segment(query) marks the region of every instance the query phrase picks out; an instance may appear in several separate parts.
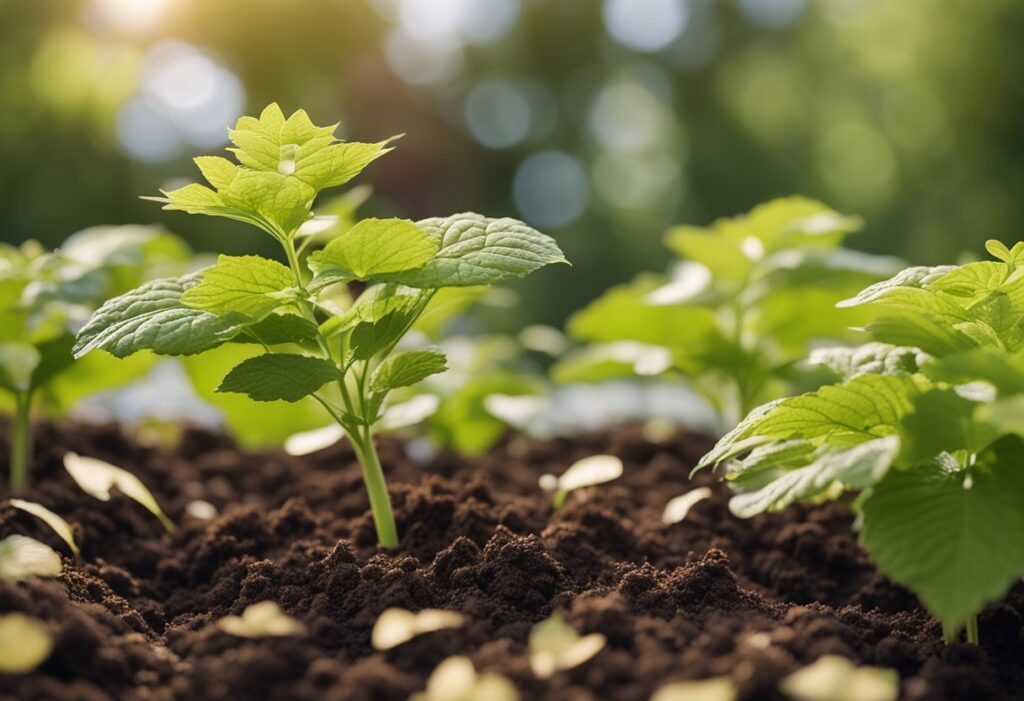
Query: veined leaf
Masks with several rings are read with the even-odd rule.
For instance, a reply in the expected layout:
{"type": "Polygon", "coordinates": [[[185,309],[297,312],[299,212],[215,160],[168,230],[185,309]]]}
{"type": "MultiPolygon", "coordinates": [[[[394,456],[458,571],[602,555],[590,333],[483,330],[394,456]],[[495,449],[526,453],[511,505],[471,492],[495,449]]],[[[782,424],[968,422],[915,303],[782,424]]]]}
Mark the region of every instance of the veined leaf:
{"type": "Polygon", "coordinates": [[[390,347],[400,339],[408,329],[414,320],[415,316],[415,309],[391,311],[376,321],[366,321],[358,323],[352,330],[350,337],[350,345],[353,359],[365,360],[390,347]]]}
{"type": "Polygon", "coordinates": [[[365,219],[331,242],[321,251],[313,254],[310,259],[310,266],[322,280],[372,279],[382,274],[397,273],[422,267],[438,252],[441,242],[412,221],[400,219],[365,219]]]}
{"type": "Polygon", "coordinates": [[[202,280],[184,292],[180,301],[187,307],[207,311],[220,316],[240,314],[255,321],[263,319],[284,303],[283,293],[297,284],[289,268],[280,263],[257,256],[231,256],[221,255],[215,265],[201,271],[202,280]]]}
{"type": "Polygon", "coordinates": [[[243,335],[233,340],[242,341],[248,337],[257,342],[267,345],[274,345],[290,343],[298,343],[316,338],[318,331],[318,327],[315,323],[295,314],[287,313],[271,313],[260,321],[245,328],[243,335]]]}
{"type": "Polygon", "coordinates": [[[1024,460],[1024,447],[1016,437],[1002,440],[975,468],[952,474],[934,465],[906,471],[891,471],[874,489],[863,505],[863,543],[883,574],[915,591],[927,608],[941,620],[949,637],[986,604],[1003,596],[1009,587],[1024,574],[1024,539],[1007,535],[1024,532],[1024,472],[1019,468],[1024,460]]]}
{"type": "Polygon", "coordinates": [[[929,359],[928,355],[914,348],[903,347],[882,343],[871,342],[855,347],[838,347],[813,349],[809,357],[809,363],[826,366],[845,380],[866,374],[887,375],[906,375],[916,373],[923,364],[929,359]]]}
{"type": "Polygon", "coordinates": [[[315,392],[325,384],[342,378],[342,372],[332,363],[324,359],[292,354],[266,353],[247,360],[230,371],[218,388],[218,392],[232,392],[245,394],[257,401],[272,401],[279,400],[295,402],[315,392]]]}
{"type": "Polygon", "coordinates": [[[385,392],[396,388],[414,385],[430,376],[447,370],[447,360],[443,352],[435,350],[412,350],[399,353],[389,357],[375,370],[371,382],[371,389],[376,392],[385,392]]]}
{"type": "Polygon", "coordinates": [[[247,319],[235,315],[219,316],[206,311],[185,307],[181,300],[183,293],[200,282],[200,274],[195,273],[176,279],[163,279],[154,281],[104,303],[79,333],[74,348],[75,358],[97,349],[102,349],[121,359],[141,350],[151,350],[160,355],[190,355],[216,347],[233,337],[248,323],[247,319]]]}
{"type": "Polygon", "coordinates": [[[426,232],[439,249],[435,256],[422,267],[408,271],[377,275],[377,279],[394,282],[417,288],[435,288],[455,286],[490,285],[509,278],[520,278],[546,265],[567,262],[562,252],[554,240],[517,220],[508,218],[490,219],[476,213],[463,213],[444,218],[425,219],[417,222],[417,226],[426,232]]]}
{"type": "Polygon", "coordinates": [[[988,382],[995,386],[1001,396],[1011,395],[1024,393],[1024,356],[1014,355],[996,349],[980,348],[946,356],[925,366],[924,373],[935,380],[957,384],[980,381],[988,382]]]}

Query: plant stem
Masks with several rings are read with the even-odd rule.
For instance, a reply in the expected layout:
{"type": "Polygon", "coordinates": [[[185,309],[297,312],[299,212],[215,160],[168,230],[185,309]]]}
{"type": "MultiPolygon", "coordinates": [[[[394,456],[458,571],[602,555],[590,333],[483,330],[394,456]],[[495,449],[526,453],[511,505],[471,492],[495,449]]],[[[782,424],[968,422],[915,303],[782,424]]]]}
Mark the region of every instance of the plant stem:
{"type": "Polygon", "coordinates": [[[367,431],[365,437],[352,435],[353,446],[362,468],[364,482],[368,493],[375,527],[380,545],[385,548],[397,548],[399,541],[391,503],[383,471],[372,439],[367,431]]]}
{"type": "Polygon", "coordinates": [[[10,483],[12,492],[18,492],[27,487],[32,453],[31,425],[30,421],[31,393],[17,393],[16,400],[15,420],[12,430],[10,453],[10,483]]]}
{"type": "Polygon", "coordinates": [[[967,642],[976,646],[980,644],[977,615],[971,615],[966,622],[966,634],[967,642]]]}

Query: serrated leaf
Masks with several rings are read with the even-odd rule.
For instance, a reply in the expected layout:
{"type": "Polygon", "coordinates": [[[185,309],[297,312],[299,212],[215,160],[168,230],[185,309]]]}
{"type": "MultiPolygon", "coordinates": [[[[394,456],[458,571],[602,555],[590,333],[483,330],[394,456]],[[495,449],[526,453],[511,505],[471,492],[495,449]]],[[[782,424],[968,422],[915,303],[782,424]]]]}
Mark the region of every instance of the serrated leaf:
{"type": "Polygon", "coordinates": [[[953,453],[962,449],[972,453],[978,453],[999,436],[995,427],[977,420],[975,413],[979,403],[966,399],[956,392],[948,389],[932,389],[914,398],[914,410],[903,417],[901,429],[904,445],[901,460],[913,465],[933,459],[939,454],[944,452],[953,453]]]}
{"type": "Polygon", "coordinates": [[[334,364],[324,359],[291,354],[268,353],[249,359],[232,369],[224,379],[217,391],[245,394],[255,401],[274,401],[279,400],[295,402],[319,390],[324,384],[342,379],[342,373],[334,364]]]}
{"type": "Polygon", "coordinates": [[[220,345],[236,335],[250,321],[237,315],[219,316],[205,311],[184,306],[181,301],[182,295],[201,280],[198,272],[176,279],[163,279],[154,281],[104,303],[94,314],[78,334],[73,351],[76,358],[96,349],[104,350],[121,359],[141,350],[151,350],[160,355],[188,355],[202,352],[220,345]]]}
{"type": "Polygon", "coordinates": [[[331,242],[321,251],[314,253],[310,258],[310,267],[322,281],[318,286],[323,286],[325,280],[338,281],[346,279],[368,280],[383,274],[396,273],[421,268],[439,251],[440,241],[412,221],[400,219],[365,219],[331,242]]]}
{"type": "Polygon", "coordinates": [[[48,546],[34,539],[20,535],[11,535],[0,541],[0,582],[18,582],[33,577],[58,577],[63,571],[60,555],[48,546]]]}
{"type": "Polygon", "coordinates": [[[0,674],[25,674],[34,670],[49,657],[53,648],[53,638],[47,626],[43,621],[19,612],[13,612],[0,615],[0,674]]]}
{"type": "Polygon", "coordinates": [[[929,359],[928,355],[917,349],[872,342],[855,347],[842,347],[820,348],[812,350],[808,362],[812,364],[826,366],[845,380],[866,374],[889,375],[904,375],[916,373],[929,359]]]}
{"type": "Polygon", "coordinates": [[[389,357],[378,366],[374,372],[371,381],[371,389],[375,392],[386,392],[396,388],[414,385],[432,375],[447,371],[447,359],[444,353],[436,350],[411,350],[399,353],[389,357]]]}
{"type": "Polygon", "coordinates": [[[187,307],[210,312],[219,316],[239,314],[255,321],[263,319],[284,303],[282,292],[296,286],[295,278],[287,267],[277,262],[257,256],[232,256],[220,255],[215,265],[200,271],[201,281],[184,292],[180,301],[187,307]]]}
{"type": "Polygon", "coordinates": [[[906,471],[892,471],[874,489],[863,505],[863,543],[883,574],[914,591],[930,611],[941,620],[947,636],[951,636],[986,604],[1000,598],[1024,573],[1024,539],[1015,536],[1024,531],[1024,471],[1019,470],[1024,458],[1024,450],[1018,438],[1003,439],[974,469],[952,473],[933,465],[906,471]]]}
{"type": "Polygon", "coordinates": [[[509,278],[520,278],[546,265],[567,262],[562,252],[554,240],[517,220],[508,218],[490,219],[476,213],[463,213],[444,218],[425,219],[416,223],[438,246],[439,250],[429,262],[416,270],[379,275],[378,279],[418,288],[437,288],[449,286],[491,285],[509,278]]]}
{"type": "Polygon", "coordinates": [[[38,503],[17,499],[10,499],[10,503],[13,508],[23,511],[37,517],[49,526],[68,546],[76,557],[81,553],[75,541],[71,526],[62,517],[38,503]]]}
{"type": "Polygon", "coordinates": [[[399,340],[406,332],[413,322],[415,317],[415,310],[400,309],[388,313],[376,321],[366,321],[358,323],[352,330],[349,340],[353,359],[366,360],[387,349],[399,340]]]}
{"type": "Polygon", "coordinates": [[[837,484],[840,489],[864,489],[874,484],[886,474],[900,450],[900,441],[895,435],[863,442],[847,449],[828,450],[817,456],[808,464],[802,467],[782,471],[775,479],[759,489],[735,495],[730,501],[730,512],[741,518],[750,518],[766,511],[779,511],[794,503],[828,494],[837,484]]]}
{"type": "Polygon", "coordinates": [[[272,313],[260,321],[245,328],[243,336],[235,337],[235,341],[250,339],[266,345],[276,345],[288,343],[298,343],[316,338],[319,328],[315,323],[295,314],[285,313],[272,313]]]}
{"type": "Polygon", "coordinates": [[[98,459],[83,456],[70,452],[64,455],[63,463],[67,472],[84,492],[103,502],[110,501],[112,490],[116,489],[145,508],[157,518],[168,532],[173,532],[176,528],[163,511],[153,495],[141,480],[129,471],[98,459]]]}
{"type": "Polygon", "coordinates": [[[32,388],[32,376],[41,361],[40,352],[31,344],[12,341],[6,342],[0,342],[0,386],[16,393],[26,393],[32,388]]]}

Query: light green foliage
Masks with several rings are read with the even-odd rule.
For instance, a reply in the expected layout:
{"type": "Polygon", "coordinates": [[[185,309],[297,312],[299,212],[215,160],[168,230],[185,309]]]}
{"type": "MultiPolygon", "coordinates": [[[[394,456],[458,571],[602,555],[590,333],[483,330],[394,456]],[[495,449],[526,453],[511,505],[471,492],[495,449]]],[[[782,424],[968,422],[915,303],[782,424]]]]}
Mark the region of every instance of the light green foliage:
{"type": "MultiPolygon", "coordinates": [[[[312,207],[319,191],[343,184],[388,150],[387,145],[340,142],[333,135],[335,127],[316,127],[302,110],[287,117],[273,104],[257,118],[242,117],[230,134],[238,164],[221,157],[202,157],[195,161],[212,188],[194,183],[164,197],[166,208],[238,219],[269,233],[281,246],[287,265],[255,256],[221,256],[216,265],[182,278],[157,280],[106,302],[80,331],[75,347],[76,356],[100,349],[122,358],[143,350],[165,355],[190,355],[214,350],[219,358],[246,356],[223,377],[218,392],[242,394],[259,402],[315,402],[345,429],[360,458],[381,543],[392,548],[398,541],[383,475],[371,438],[391,391],[411,385],[446,369],[445,355],[435,350],[395,350],[427,309],[438,288],[486,285],[525,275],[542,266],[566,261],[554,240],[513,219],[489,219],[472,213],[415,222],[398,219],[369,219],[353,224],[351,203],[341,207],[337,220],[314,220],[312,207]],[[370,283],[354,301],[345,282],[370,283]],[[265,353],[251,355],[230,349],[241,345],[262,347],[265,353]],[[309,246],[323,243],[324,249],[309,253],[309,246]]],[[[203,372],[192,365],[193,377],[203,372]]]]}
{"type": "Polygon", "coordinates": [[[172,235],[155,228],[126,226],[122,227],[95,227],[72,235],[58,251],[47,252],[31,241],[18,248],[0,244],[0,388],[12,397],[16,414],[11,456],[12,485],[16,490],[25,484],[31,459],[29,420],[33,407],[44,406],[51,415],[59,415],[88,393],[116,387],[136,377],[150,367],[151,360],[141,357],[125,368],[116,368],[98,357],[84,366],[73,363],[74,330],[103,299],[125,292],[158,275],[177,274],[184,269],[189,253],[183,243],[172,235]]]}
{"type": "Polygon", "coordinates": [[[38,503],[17,499],[11,499],[10,503],[12,507],[35,516],[48,525],[68,546],[74,555],[78,557],[80,552],[74,537],[70,524],[57,514],[38,503]]]}
{"type": "Polygon", "coordinates": [[[859,490],[863,544],[883,573],[917,593],[927,608],[942,621],[947,640],[966,627],[969,641],[978,641],[976,615],[982,607],[1003,595],[1024,573],[1024,441],[1024,275],[1017,267],[1024,243],[1009,249],[995,241],[987,248],[1001,260],[931,268],[911,268],[862,291],[844,305],[861,307],[869,313],[868,330],[875,340],[856,350],[817,352],[816,362],[828,364],[844,379],[814,392],[766,404],[752,412],[701,460],[699,467],[723,464],[728,478],[738,493],[731,502],[732,511],[744,517],[785,507],[795,501],[835,498],[847,490],[859,490]]]}
{"type": "Polygon", "coordinates": [[[53,647],[53,638],[45,622],[19,612],[13,612],[0,615],[0,674],[24,674],[32,671],[50,655],[53,647]]]}
{"type": "Polygon", "coordinates": [[[892,259],[870,256],[839,248],[845,236],[861,227],[858,218],[843,216],[812,200],[792,196],[757,206],[749,214],[717,221],[707,229],[683,225],[669,231],[665,243],[681,258],[667,276],[641,275],[632,282],[615,287],[569,320],[568,332],[576,340],[597,345],[570,354],[554,369],[554,377],[561,382],[592,381],[620,376],[668,373],[685,377],[722,414],[726,428],[754,407],[796,387],[812,385],[818,380],[814,369],[794,366],[808,352],[811,342],[823,340],[846,341],[853,338],[849,329],[865,317],[859,310],[835,311],[835,304],[896,269],[892,259]],[[623,341],[659,346],[669,361],[653,365],[621,359],[623,341]]]}
{"type": "Polygon", "coordinates": [[[0,541],[0,582],[17,582],[33,577],[58,577],[63,571],[60,555],[47,545],[29,537],[18,535],[10,535],[0,541]]]}
{"type": "Polygon", "coordinates": [[[67,453],[63,459],[65,469],[80,488],[89,495],[101,501],[109,501],[114,489],[141,505],[158,519],[168,532],[174,532],[175,526],[165,514],[156,499],[140,479],[125,469],[95,458],[81,456],[74,453],[67,453]]]}

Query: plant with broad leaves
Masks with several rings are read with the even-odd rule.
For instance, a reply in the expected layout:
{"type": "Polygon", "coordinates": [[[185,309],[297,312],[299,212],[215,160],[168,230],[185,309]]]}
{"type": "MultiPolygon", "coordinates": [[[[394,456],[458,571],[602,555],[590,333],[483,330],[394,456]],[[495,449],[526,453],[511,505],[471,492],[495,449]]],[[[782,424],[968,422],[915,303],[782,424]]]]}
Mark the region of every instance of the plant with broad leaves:
{"type": "Polygon", "coordinates": [[[72,354],[75,330],[104,299],[124,292],[151,278],[182,271],[190,255],[186,246],[172,234],[149,227],[95,227],[72,235],[58,251],[48,252],[31,240],[18,248],[0,243],[0,391],[0,401],[14,413],[10,454],[10,483],[15,492],[27,485],[32,454],[30,418],[34,407],[43,406],[51,416],[60,416],[76,401],[91,393],[125,384],[149,368],[152,359],[142,355],[127,366],[117,366],[110,357],[100,353],[81,363],[75,363],[72,354]]]}
{"type": "Polygon", "coordinates": [[[545,265],[566,261],[555,241],[518,221],[463,214],[414,222],[401,219],[363,219],[302,260],[311,231],[322,234],[322,227],[311,226],[313,201],[322,190],[344,184],[374,160],[391,150],[387,141],[373,144],[338,141],[333,127],[316,127],[303,110],[286,117],[275,103],[256,117],[243,117],[229,133],[238,162],[215,156],[195,159],[210,186],[191,184],[157,198],[168,209],[229,218],[252,224],[281,244],[286,264],[256,256],[221,256],[215,265],[194,274],[152,282],[105,303],[77,335],[76,357],[100,349],[122,358],[144,350],[166,355],[194,355],[240,339],[264,350],[228,371],[217,391],[243,394],[254,400],[294,402],[312,396],[344,430],[352,442],[363,471],[379,541],[384,547],[396,547],[398,536],[383,473],[372,438],[391,390],[412,385],[447,368],[444,354],[432,348],[396,349],[440,288],[486,285],[525,275],[545,265]],[[348,282],[368,285],[355,301],[348,301],[348,282]]]}
{"type": "Polygon", "coordinates": [[[756,409],[702,458],[698,468],[720,464],[736,493],[729,506],[741,518],[781,509],[797,501],[822,501],[856,489],[862,544],[884,574],[914,591],[943,625],[946,639],[954,639],[965,626],[969,642],[978,641],[977,614],[986,604],[1000,598],[1024,573],[1024,376],[1024,242],[1010,248],[991,240],[986,247],[997,260],[950,266],[909,268],[842,303],[868,314],[867,330],[874,340],[860,349],[820,350],[814,358],[844,375],[842,379],[817,391],[772,402],[756,409]]]}
{"type": "Polygon", "coordinates": [[[809,344],[820,339],[851,340],[849,328],[863,318],[856,310],[835,311],[835,303],[898,269],[898,261],[840,248],[845,237],[862,226],[858,218],[840,215],[816,201],[791,196],[755,207],[749,214],[717,221],[707,229],[683,225],[669,230],[666,243],[680,258],[668,276],[643,274],[629,283],[614,287],[571,318],[567,329],[572,338],[590,344],[566,355],[553,370],[558,382],[593,382],[626,376],[681,375],[712,404],[727,429],[757,404],[821,381],[796,363],[807,355],[809,344]]]}

